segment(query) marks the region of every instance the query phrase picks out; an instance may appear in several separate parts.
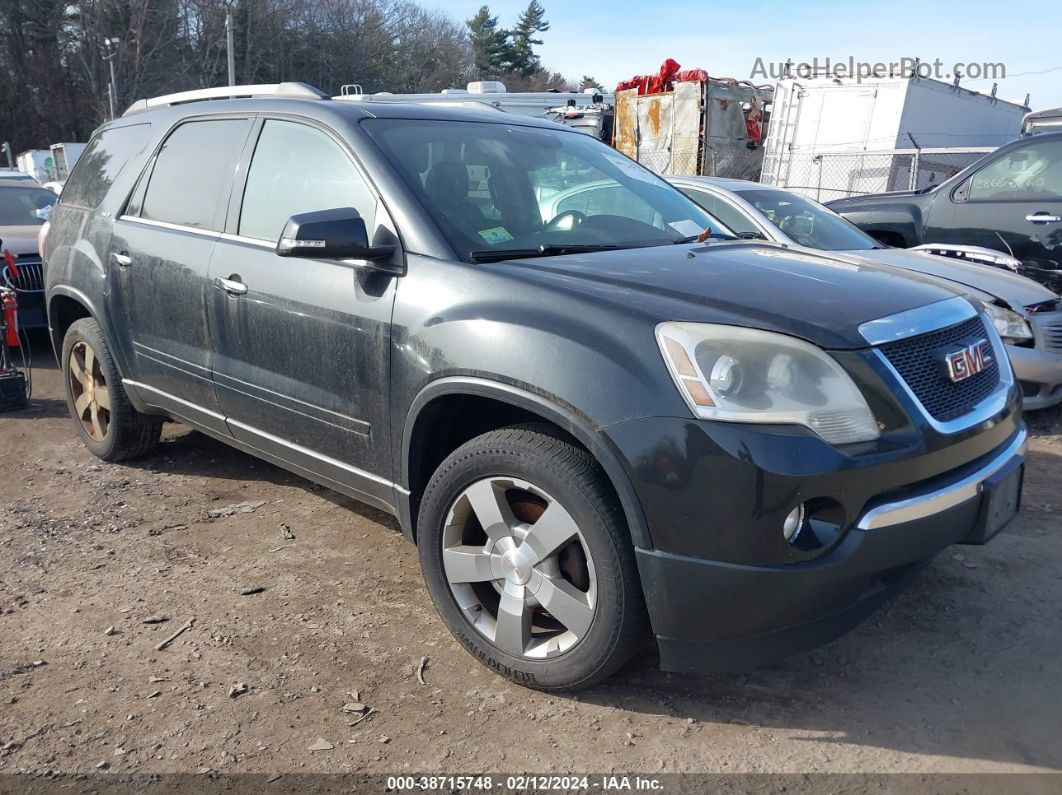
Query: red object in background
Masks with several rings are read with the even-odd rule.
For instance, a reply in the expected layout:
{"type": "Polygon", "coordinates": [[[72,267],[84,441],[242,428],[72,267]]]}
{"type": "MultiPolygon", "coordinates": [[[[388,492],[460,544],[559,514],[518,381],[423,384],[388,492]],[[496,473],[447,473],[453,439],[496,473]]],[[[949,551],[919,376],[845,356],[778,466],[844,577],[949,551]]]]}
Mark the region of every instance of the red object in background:
{"type": "Polygon", "coordinates": [[[749,139],[759,145],[762,141],[762,102],[758,97],[754,97],[750,104],[750,108],[746,115],[746,128],[749,139]]]}
{"type": "Polygon", "coordinates": [[[9,274],[10,274],[9,279],[13,283],[17,280],[20,274],[17,259],[13,253],[8,249],[3,249],[3,256],[6,268],[9,274]]]}
{"type": "Polygon", "coordinates": [[[2,295],[0,306],[2,310],[3,324],[6,328],[6,344],[10,347],[20,347],[20,345],[17,322],[17,299],[14,291],[5,289],[0,295],[2,295]]]}
{"type": "Polygon", "coordinates": [[[686,82],[707,81],[710,77],[705,69],[695,69],[681,70],[681,65],[669,57],[662,64],[657,74],[648,76],[635,76],[629,80],[620,82],[616,88],[617,92],[637,87],[639,95],[664,92],[672,90],[674,82],[686,82]]]}

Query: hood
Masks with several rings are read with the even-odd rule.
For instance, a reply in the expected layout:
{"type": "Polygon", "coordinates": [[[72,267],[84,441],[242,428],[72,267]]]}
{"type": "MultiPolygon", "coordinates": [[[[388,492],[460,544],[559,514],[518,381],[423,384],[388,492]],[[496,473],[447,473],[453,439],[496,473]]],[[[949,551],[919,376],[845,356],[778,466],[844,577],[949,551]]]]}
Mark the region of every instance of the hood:
{"type": "Polygon", "coordinates": [[[998,268],[925,253],[895,248],[887,248],[864,251],[854,251],[845,253],[911,271],[941,280],[982,300],[999,299],[1015,310],[1022,311],[1026,306],[1058,298],[1053,292],[1037,282],[1023,276],[998,268]]]}
{"type": "Polygon", "coordinates": [[[800,337],[825,348],[862,348],[868,345],[858,332],[859,324],[954,297],[955,291],[923,279],[911,278],[897,269],[856,258],[835,257],[758,242],[722,243],[669,245],[544,258],[512,260],[501,264],[529,280],[550,282],[653,315],[661,320],[724,323],[780,332],[800,337]]]}
{"type": "Polygon", "coordinates": [[[9,250],[17,256],[33,254],[38,254],[38,242],[37,238],[41,227],[37,225],[20,225],[18,226],[0,226],[0,248],[9,250]]]}
{"type": "Polygon", "coordinates": [[[895,191],[854,196],[831,200],[823,204],[831,209],[846,208],[866,204],[872,204],[881,199],[886,199],[912,197],[925,195],[930,192],[925,190],[921,191],[903,190],[905,191],[895,191]]]}

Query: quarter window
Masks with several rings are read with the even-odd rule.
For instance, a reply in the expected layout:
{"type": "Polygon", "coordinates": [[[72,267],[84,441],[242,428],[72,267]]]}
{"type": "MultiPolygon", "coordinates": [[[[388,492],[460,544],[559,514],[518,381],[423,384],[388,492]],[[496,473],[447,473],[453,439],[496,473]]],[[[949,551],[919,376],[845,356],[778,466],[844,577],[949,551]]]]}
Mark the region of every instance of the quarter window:
{"type": "Polygon", "coordinates": [[[312,211],[351,207],[362,216],[371,241],[377,202],[346,152],[326,133],[304,124],[278,120],[267,120],[263,126],[248,173],[238,231],[240,235],[273,242],[279,238],[288,219],[293,215],[312,211]]]}
{"type": "Polygon", "coordinates": [[[249,122],[241,118],[186,122],[171,133],[156,157],[140,213],[142,218],[196,228],[219,230],[221,225],[217,220],[219,203],[230,188],[242,148],[246,140],[249,122]]]}

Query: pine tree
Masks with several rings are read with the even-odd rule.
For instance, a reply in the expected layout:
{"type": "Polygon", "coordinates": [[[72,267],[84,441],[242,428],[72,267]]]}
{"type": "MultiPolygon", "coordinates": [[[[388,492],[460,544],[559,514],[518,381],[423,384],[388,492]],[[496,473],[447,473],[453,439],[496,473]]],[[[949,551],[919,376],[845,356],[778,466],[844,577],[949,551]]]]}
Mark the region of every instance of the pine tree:
{"type": "Polygon", "coordinates": [[[532,0],[520,16],[516,27],[508,34],[511,41],[507,66],[510,71],[516,72],[527,78],[540,67],[540,57],[533,52],[534,46],[543,44],[542,40],[534,37],[535,35],[549,30],[550,25],[545,19],[545,8],[536,0],[532,0]]]}
{"type": "Polygon", "coordinates": [[[579,88],[581,91],[592,88],[596,89],[600,87],[600,83],[593,76],[584,75],[581,80],[579,88]]]}
{"type": "Polygon", "coordinates": [[[498,18],[490,14],[489,6],[483,5],[472,18],[466,21],[473,52],[473,69],[477,79],[495,78],[504,70],[509,57],[508,31],[498,28],[498,18]]]}

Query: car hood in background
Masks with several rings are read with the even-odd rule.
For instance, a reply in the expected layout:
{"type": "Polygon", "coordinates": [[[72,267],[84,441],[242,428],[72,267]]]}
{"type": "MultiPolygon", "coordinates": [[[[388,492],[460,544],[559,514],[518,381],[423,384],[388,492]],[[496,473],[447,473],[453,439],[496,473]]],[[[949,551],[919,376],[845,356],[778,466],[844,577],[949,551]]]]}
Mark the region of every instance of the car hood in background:
{"type": "Polygon", "coordinates": [[[41,227],[37,225],[19,225],[17,226],[0,226],[0,249],[7,249],[17,256],[38,253],[38,236],[41,227]]]}
{"type": "Polygon", "coordinates": [[[954,297],[956,292],[933,281],[909,277],[900,270],[857,258],[825,256],[821,253],[756,242],[722,243],[667,245],[552,257],[505,261],[502,266],[520,270],[522,278],[558,284],[671,321],[712,322],[759,328],[797,336],[827,348],[862,348],[868,345],[857,330],[862,323],[954,297]]]}
{"type": "Polygon", "coordinates": [[[845,254],[867,259],[948,281],[969,291],[983,294],[975,297],[1001,299],[1012,308],[1020,311],[1026,306],[1058,298],[1053,292],[1042,285],[1028,278],[999,268],[966,262],[955,259],[897,248],[887,248],[864,251],[840,252],[845,254]]]}

